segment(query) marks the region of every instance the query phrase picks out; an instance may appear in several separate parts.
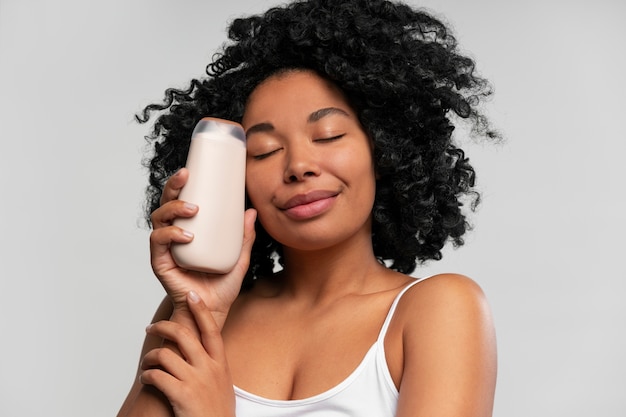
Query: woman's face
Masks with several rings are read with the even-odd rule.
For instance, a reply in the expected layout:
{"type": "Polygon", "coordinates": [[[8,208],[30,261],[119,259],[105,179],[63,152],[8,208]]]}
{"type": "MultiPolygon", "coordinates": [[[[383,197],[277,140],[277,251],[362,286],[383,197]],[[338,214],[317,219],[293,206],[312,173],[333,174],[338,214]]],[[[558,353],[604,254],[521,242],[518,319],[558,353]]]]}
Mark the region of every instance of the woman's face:
{"type": "Polygon", "coordinates": [[[292,71],[270,77],[258,86],[249,97],[242,123],[247,135],[247,156],[246,189],[253,206],[257,209],[260,222],[271,236],[286,247],[304,250],[324,249],[340,243],[360,233],[370,234],[370,215],[375,195],[375,178],[370,141],[341,91],[330,82],[309,71],[292,71]]]}

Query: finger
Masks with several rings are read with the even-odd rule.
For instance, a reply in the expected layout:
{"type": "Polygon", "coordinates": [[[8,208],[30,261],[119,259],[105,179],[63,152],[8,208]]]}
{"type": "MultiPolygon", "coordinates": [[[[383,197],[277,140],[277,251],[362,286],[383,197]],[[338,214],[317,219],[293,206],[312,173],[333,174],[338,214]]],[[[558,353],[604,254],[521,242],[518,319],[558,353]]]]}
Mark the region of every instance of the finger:
{"type": "Polygon", "coordinates": [[[181,168],[174,174],[169,178],[164,187],[161,197],[160,201],[160,205],[163,205],[169,201],[177,199],[180,192],[183,187],[187,181],[188,177],[188,170],[185,168],[181,168]]]}
{"type": "Polygon", "coordinates": [[[180,324],[168,320],[164,320],[148,326],[146,330],[148,334],[159,336],[176,344],[183,358],[193,366],[197,365],[201,363],[202,358],[206,357],[207,353],[197,336],[188,328],[180,324]]]}
{"type": "Polygon", "coordinates": [[[192,217],[198,212],[198,206],[194,204],[178,200],[174,200],[163,204],[163,205],[151,213],[151,222],[154,229],[171,225],[174,219],[180,217],[192,217]]]}
{"type": "Polygon", "coordinates": [[[169,226],[167,227],[158,229],[151,232],[150,237],[150,242],[151,246],[161,246],[168,247],[172,242],[183,243],[189,242],[193,240],[194,234],[186,230],[176,226],[169,226]]]}
{"type": "Polygon", "coordinates": [[[239,269],[239,271],[243,276],[247,271],[250,260],[250,255],[256,235],[255,228],[255,223],[257,216],[257,211],[251,208],[246,210],[244,217],[244,235],[241,253],[235,268],[239,269]]]}
{"type": "Polygon", "coordinates": [[[247,252],[250,252],[256,235],[255,228],[255,223],[257,216],[257,211],[252,208],[246,210],[244,214],[244,234],[243,247],[247,249],[247,252]]]}
{"type": "Polygon", "coordinates": [[[213,315],[204,302],[194,291],[190,291],[187,295],[187,302],[190,310],[194,316],[197,325],[200,332],[202,343],[207,353],[214,359],[220,362],[224,357],[224,348],[221,334],[221,330],[215,320],[213,315]]]}
{"type": "Polygon", "coordinates": [[[193,233],[187,231],[175,226],[171,226],[153,230],[150,236],[150,255],[153,266],[155,268],[162,266],[164,261],[166,266],[172,262],[170,249],[171,243],[186,243],[193,240],[193,233]]]}
{"type": "Polygon", "coordinates": [[[180,383],[180,381],[176,378],[170,374],[160,369],[149,369],[142,372],[140,376],[140,382],[145,385],[152,385],[160,391],[165,394],[165,396],[169,398],[172,393],[175,392],[180,383]]]}
{"type": "Polygon", "coordinates": [[[145,371],[151,369],[160,369],[168,373],[177,379],[182,381],[185,371],[189,365],[185,360],[170,348],[157,348],[148,352],[143,358],[141,362],[141,369],[145,371]]]}

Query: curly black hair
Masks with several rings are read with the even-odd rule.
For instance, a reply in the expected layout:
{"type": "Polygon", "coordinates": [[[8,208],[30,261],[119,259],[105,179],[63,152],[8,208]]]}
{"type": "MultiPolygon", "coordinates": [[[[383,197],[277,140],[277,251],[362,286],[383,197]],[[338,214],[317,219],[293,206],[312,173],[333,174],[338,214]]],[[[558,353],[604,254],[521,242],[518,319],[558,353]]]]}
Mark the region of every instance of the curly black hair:
{"type": "MultiPolygon", "coordinates": [[[[452,138],[455,122],[464,119],[470,122],[474,135],[492,138],[499,137],[479,109],[479,104],[493,92],[489,82],[476,74],[474,60],[460,53],[457,42],[447,25],[429,13],[402,3],[383,0],[298,0],[284,6],[271,8],[263,14],[237,19],[231,23],[228,34],[229,40],[206,68],[207,78],[191,80],[188,89],[167,88],[163,103],[149,104],[137,118],[139,122],[147,123],[153,110],[160,113],[147,140],[153,145],[151,155],[143,161],[150,172],[147,190],[146,217],[150,223],[150,213],[158,207],[164,184],[171,175],[184,165],[193,128],[201,118],[209,115],[240,122],[249,96],[255,87],[269,76],[290,69],[312,70],[336,84],[344,93],[355,110],[363,127],[373,140],[375,164],[378,176],[376,196],[372,214],[373,251],[379,259],[388,261],[390,268],[408,274],[415,269],[417,262],[442,259],[441,250],[448,241],[460,246],[469,225],[462,208],[468,196],[472,210],[480,198],[475,189],[475,172],[463,150],[454,144],[452,138]]],[[[244,286],[250,285],[256,277],[273,273],[275,255],[281,256],[281,247],[257,223],[257,236],[244,286]]]]}

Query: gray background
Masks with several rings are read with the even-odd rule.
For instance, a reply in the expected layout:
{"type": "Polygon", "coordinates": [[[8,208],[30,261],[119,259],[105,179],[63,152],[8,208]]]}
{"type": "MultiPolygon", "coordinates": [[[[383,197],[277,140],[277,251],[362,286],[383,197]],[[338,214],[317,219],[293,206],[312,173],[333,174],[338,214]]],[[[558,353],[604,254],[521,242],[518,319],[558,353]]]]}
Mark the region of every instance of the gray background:
{"type": "MultiPolygon", "coordinates": [[[[0,245],[0,416],[114,416],[132,381],[144,329],[163,294],[148,265],[148,232],[140,223],[145,178],[140,164],[147,127],[132,122],[133,114],[150,102],[160,100],[165,87],[186,85],[189,78],[201,76],[212,52],[225,40],[225,23],[238,15],[261,11],[276,1],[233,0],[228,2],[194,1],[141,0],[77,1],[0,0],[0,187],[1,199],[0,245]]],[[[471,219],[476,226],[461,250],[447,250],[443,261],[427,265],[415,275],[452,271],[470,275],[482,285],[490,300],[498,329],[499,371],[495,416],[626,416],[625,266],[623,260],[626,205],[623,162],[626,151],[624,128],[626,58],[624,53],[626,4],[620,0],[572,1],[425,0],[421,4],[445,16],[452,23],[463,47],[478,59],[478,70],[495,84],[496,95],[486,108],[509,140],[503,146],[466,142],[468,154],[477,166],[484,203],[471,219]]]]}

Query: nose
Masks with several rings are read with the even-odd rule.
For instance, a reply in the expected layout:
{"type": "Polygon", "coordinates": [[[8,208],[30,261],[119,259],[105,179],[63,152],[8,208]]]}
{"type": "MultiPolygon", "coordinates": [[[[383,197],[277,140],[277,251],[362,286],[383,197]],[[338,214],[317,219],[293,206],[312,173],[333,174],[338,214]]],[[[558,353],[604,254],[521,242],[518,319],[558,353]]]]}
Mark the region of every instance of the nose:
{"type": "Polygon", "coordinates": [[[303,181],[307,178],[318,176],[321,172],[320,166],[318,162],[318,158],[312,146],[308,146],[308,144],[299,144],[290,146],[287,150],[287,155],[284,173],[284,182],[289,183],[303,181]]]}

